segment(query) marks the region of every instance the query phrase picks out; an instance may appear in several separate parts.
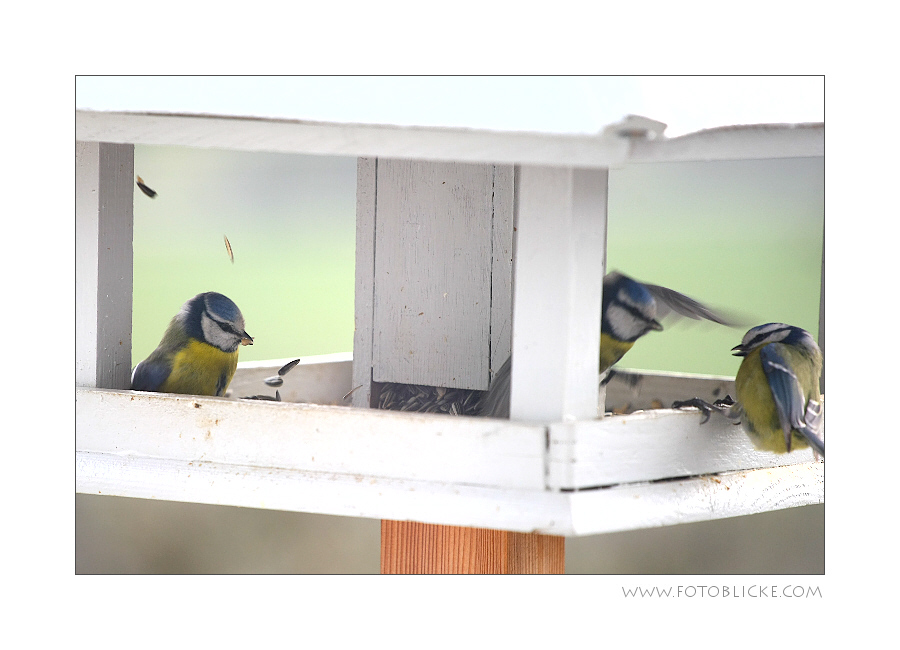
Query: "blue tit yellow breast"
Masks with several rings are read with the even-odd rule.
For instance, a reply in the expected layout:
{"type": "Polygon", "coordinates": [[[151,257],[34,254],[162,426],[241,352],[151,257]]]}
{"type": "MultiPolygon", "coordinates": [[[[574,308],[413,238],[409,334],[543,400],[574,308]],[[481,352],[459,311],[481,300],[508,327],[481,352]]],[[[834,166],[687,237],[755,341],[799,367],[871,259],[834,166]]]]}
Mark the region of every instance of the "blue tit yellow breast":
{"type": "Polygon", "coordinates": [[[228,353],[196,339],[190,339],[187,344],[174,354],[171,360],[171,372],[160,388],[161,392],[186,394],[219,396],[223,395],[235,372],[238,360],[238,352],[228,353]]]}
{"type": "Polygon", "coordinates": [[[631,348],[635,342],[628,342],[617,340],[605,332],[601,332],[600,349],[600,363],[599,370],[601,373],[605,371],[620,360],[631,348]]]}
{"type": "MultiPolygon", "coordinates": [[[[735,379],[735,387],[737,399],[743,410],[742,425],[756,449],[778,453],[787,453],[785,438],[781,426],[776,404],[760,358],[762,347],[753,351],[745,357],[740,366],[735,379]]],[[[804,437],[794,430],[791,437],[791,450],[806,448],[810,445],[804,437]]],[[[787,346],[771,343],[782,348],[787,346]]]]}

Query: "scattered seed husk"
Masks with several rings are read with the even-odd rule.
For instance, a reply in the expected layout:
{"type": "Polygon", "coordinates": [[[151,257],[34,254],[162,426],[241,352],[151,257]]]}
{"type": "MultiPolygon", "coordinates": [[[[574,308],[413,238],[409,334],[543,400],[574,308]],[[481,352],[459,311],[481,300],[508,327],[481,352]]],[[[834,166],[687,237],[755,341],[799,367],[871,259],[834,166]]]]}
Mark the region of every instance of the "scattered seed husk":
{"type": "Polygon", "coordinates": [[[378,409],[395,410],[410,412],[441,413],[457,415],[478,415],[481,403],[486,391],[482,391],[410,384],[386,383],[382,387],[376,401],[378,409]]]}
{"type": "Polygon", "coordinates": [[[298,358],[286,364],[278,370],[278,375],[283,376],[297,365],[303,358],[298,358]]]}

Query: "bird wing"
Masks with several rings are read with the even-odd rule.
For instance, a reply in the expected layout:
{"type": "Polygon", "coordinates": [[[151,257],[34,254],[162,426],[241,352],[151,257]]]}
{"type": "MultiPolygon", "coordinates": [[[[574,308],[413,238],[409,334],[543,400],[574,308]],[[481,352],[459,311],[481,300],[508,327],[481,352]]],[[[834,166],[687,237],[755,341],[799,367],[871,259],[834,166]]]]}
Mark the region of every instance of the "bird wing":
{"type": "Polygon", "coordinates": [[[171,368],[163,364],[148,360],[139,363],[135,368],[132,375],[131,388],[133,390],[156,392],[159,391],[171,372],[171,368]]]}
{"type": "Polygon", "coordinates": [[[676,291],[657,285],[642,283],[657,301],[657,318],[661,319],[672,312],[695,319],[706,319],[724,325],[731,326],[735,324],[732,319],[712,310],[689,297],[676,291]]]}
{"type": "Polygon", "coordinates": [[[824,441],[821,436],[823,417],[821,405],[811,400],[807,403],[798,379],[788,363],[779,351],[779,344],[769,344],[760,349],[760,359],[774,399],[781,427],[784,432],[787,449],[790,451],[791,430],[795,429],[820,453],[824,456],[824,441]]]}
{"type": "Polygon", "coordinates": [[[511,364],[511,358],[508,358],[494,377],[491,383],[490,388],[482,403],[480,410],[480,415],[487,417],[504,418],[509,418],[510,412],[511,364]]]}

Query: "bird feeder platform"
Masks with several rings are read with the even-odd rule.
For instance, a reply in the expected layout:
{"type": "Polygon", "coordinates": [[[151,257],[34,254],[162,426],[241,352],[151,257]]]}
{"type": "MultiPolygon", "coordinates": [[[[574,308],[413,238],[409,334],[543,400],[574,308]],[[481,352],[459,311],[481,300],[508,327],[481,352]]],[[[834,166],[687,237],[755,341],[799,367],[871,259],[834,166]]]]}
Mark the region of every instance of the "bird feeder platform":
{"type": "MultiPolygon", "coordinates": [[[[708,130],[676,138],[661,137],[661,123],[631,117],[593,136],[327,123],[205,115],[76,111],[76,116],[76,488],[77,492],[297,511],[563,536],[586,535],[751,514],[824,501],[824,463],[805,450],[782,456],[755,451],[741,428],[715,416],[701,426],[698,412],[649,408],[650,401],[733,393],[729,378],[656,374],[645,377],[638,396],[606,394],[598,382],[599,318],[605,261],[607,173],[611,166],[652,162],[824,156],[824,124],[762,125],[708,130]],[[285,377],[281,402],[129,392],[131,321],[133,150],[135,143],[357,157],[356,331],[353,354],[306,359],[285,377]],[[482,391],[510,353],[514,357],[510,420],[371,409],[385,382],[482,391]],[[605,414],[619,400],[646,409],[623,415],[605,414]]],[[[252,393],[287,360],[240,364],[231,388],[233,396],[252,393]]]]}

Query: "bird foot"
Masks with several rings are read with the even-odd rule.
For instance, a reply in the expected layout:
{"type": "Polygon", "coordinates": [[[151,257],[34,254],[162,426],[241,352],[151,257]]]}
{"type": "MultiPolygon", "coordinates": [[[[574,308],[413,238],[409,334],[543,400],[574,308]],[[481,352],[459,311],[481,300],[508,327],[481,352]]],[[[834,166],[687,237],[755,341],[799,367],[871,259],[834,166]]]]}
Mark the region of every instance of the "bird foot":
{"type": "Polygon", "coordinates": [[[708,421],[711,413],[714,410],[724,413],[724,410],[734,405],[734,401],[728,394],[726,397],[718,400],[711,404],[700,398],[693,398],[686,400],[673,402],[672,409],[681,409],[687,407],[691,407],[698,408],[703,414],[703,418],[699,424],[703,424],[708,421]]]}

